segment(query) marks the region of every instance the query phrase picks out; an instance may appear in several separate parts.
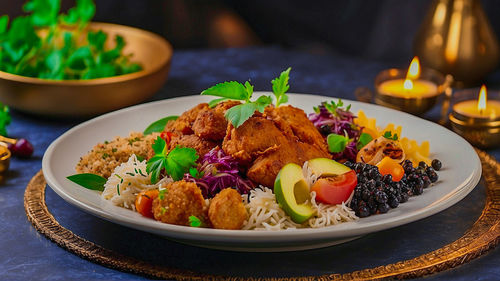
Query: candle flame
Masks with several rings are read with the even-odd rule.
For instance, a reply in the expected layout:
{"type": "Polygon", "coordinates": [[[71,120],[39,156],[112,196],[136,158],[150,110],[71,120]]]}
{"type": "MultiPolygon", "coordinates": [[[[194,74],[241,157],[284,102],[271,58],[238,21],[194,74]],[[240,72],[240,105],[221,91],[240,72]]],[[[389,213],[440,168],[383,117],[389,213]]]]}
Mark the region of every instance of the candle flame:
{"type": "Polygon", "coordinates": [[[412,80],[408,79],[407,78],[404,82],[403,86],[405,90],[409,90],[413,89],[413,84],[412,80]]]}
{"type": "Polygon", "coordinates": [[[485,85],[483,84],[481,87],[478,100],[477,108],[480,113],[482,113],[485,109],[486,111],[487,97],[487,90],[485,85]]]}
{"type": "Polygon", "coordinates": [[[419,78],[420,74],[420,64],[419,59],[416,55],[412,60],[411,62],[408,70],[406,79],[409,79],[414,80],[419,78]]]}

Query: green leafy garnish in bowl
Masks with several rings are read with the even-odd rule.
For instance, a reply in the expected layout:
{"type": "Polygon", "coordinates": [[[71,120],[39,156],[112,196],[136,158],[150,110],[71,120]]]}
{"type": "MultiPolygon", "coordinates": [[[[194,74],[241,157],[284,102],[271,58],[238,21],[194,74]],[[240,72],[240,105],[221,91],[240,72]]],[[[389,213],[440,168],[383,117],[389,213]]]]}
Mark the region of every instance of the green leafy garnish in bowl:
{"type": "Polygon", "coordinates": [[[9,18],[6,14],[0,18],[0,70],[10,73],[24,76],[56,80],[72,80],[102,78],[131,73],[142,70],[142,66],[136,63],[130,62],[130,55],[124,55],[123,50],[125,42],[122,36],[116,35],[114,39],[116,45],[112,48],[107,48],[105,44],[108,38],[107,34],[100,30],[87,32],[86,28],[95,14],[96,7],[93,0],[77,0],[75,7],[69,9],[66,14],[60,12],[60,0],[30,0],[23,6],[23,10],[29,14],[25,16],[19,16],[12,20],[9,28],[9,18]]]}

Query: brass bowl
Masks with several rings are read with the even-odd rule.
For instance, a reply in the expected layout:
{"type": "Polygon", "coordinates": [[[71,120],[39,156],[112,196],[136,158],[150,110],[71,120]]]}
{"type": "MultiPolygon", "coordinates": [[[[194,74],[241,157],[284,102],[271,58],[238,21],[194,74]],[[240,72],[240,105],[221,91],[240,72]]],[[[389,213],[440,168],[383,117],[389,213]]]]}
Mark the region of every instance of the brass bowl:
{"type": "Polygon", "coordinates": [[[126,43],[123,53],[128,54],[133,54],[131,61],[140,63],[144,69],[138,72],[113,77],[83,80],[52,80],[35,78],[16,75],[0,71],[0,101],[16,109],[34,114],[55,117],[80,117],[91,116],[139,103],[150,97],[160,89],[167,79],[173,50],[171,46],[165,39],[151,32],[127,26],[105,23],[90,23],[89,30],[102,30],[108,34],[108,45],[114,38],[116,34],[124,37],[126,43]]]}
{"type": "Polygon", "coordinates": [[[480,122],[472,120],[471,119],[456,112],[449,113],[449,117],[452,129],[452,130],[463,137],[473,145],[485,149],[499,147],[500,145],[500,119],[495,120],[488,122],[480,122]]]}
{"type": "Polygon", "coordinates": [[[407,70],[393,68],[382,71],[375,77],[375,103],[391,108],[417,115],[421,115],[431,109],[437,103],[438,99],[442,96],[446,89],[450,87],[452,80],[451,76],[445,76],[437,71],[427,68],[422,68],[421,70],[420,79],[427,80],[436,84],[437,86],[437,91],[436,95],[420,97],[409,97],[411,98],[391,95],[379,91],[379,86],[385,81],[397,79],[405,79],[407,74],[407,70]]]}

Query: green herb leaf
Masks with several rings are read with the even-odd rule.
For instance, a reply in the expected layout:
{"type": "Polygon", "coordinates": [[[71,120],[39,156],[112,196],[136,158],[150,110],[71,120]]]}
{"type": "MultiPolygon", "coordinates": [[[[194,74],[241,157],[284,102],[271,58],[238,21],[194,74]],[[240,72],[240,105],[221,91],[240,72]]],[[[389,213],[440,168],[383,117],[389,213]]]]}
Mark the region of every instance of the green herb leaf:
{"type": "Polygon", "coordinates": [[[254,102],[256,105],[259,112],[263,113],[266,107],[272,104],[273,101],[271,97],[263,95],[264,96],[261,96],[254,102]]]}
{"type": "Polygon", "coordinates": [[[366,133],[362,133],[359,138],[357,145],[357,148],[358,150],[365,146],[370,142],[373,140],[372,136],[366,133]]]}
{"type": "Polygon", "coordinates": [[[8,136],[6,128],[11,122],[11,117],[9,111],[9,107],[5,105],[0,102],[0,135],[4,136],[8,136]]]}
{"type": "Polygon", "coordinates": [[[335,115],[337,114],[336,111],[337,108],[342,108],[343,106],[344,105],[342,100],[340,98],[336,104],[333,100],[329,103],[327,102],[325,102],[323,104],[327,110],[331,113],[335,115]]]}
{"type": "Polygon", "coordinates": [[[214,107],[221,102],[229,100],[229,98],[216,98],[218,99],[214,99],[208,102],[208,104],[209,108],[213,108],[214,107]]]}
{"type": "Polygon", "coordinates": [[[165,168],[166,168],[166,173],[172,177],[176,181],[181,180],[185,173],[189,172],[189,169],[196,166],[196,160],[198,159],[198,155],[196,154],[196,150],[192,148],[182,147],[179,146],[170,151],[166,159],[167,160],[165,168]]]}
{"type": "Polygon", "coordinates": [[[203,178],[204,172],[201,172],[201,173],[195,168],[193,167],[189,169],[189,173],[192,177],[196,179],[200,179],[202,176],[203,178]]]}
{"type": "Polygon", "coordinates": [[[201,95],[206,95],[217,96],[230,99],[239,100],[248,100],[249,98],[248,93],[248,89],[244,85],[240,83],[235,81],[227,82],[217,84],[201,92],[201,95]]]}
{"type": "Polygon", "coordinates": [[[104,190],[104,184],[106,183],[107,179],[101,176],[95,174],[87,173],[81,173],[83,174],[78,174],[72,175],[67,177],[67,179],[79,185],[88,189],[102,191],[104,190]]]}
{"type": "Polygon", "coordinates": [[[40,27],[55,25],[57,23],[59,10],[60,10],[60,0],[30,0],[23,6],[24,12],[31,12],[31,18],[33,25],[40,27]]]}
{"type": "Polygon", "coordinates": [[[332,153],[339,153],[344,151],[349,141],[349,138],[345,136],[334,134],[330,134],[327,136],[327,140],[329,151],[332,153]]]}
{"type": "Polygon", "coordinates": [[[193,216],[189,216],[189,223],[191,227],[200,227],[202,224],[201,220],[195,216],[191,215],[193,216]]]}
{"type": "Polygon", "coordinates": [[[105,33],[101,30],[100,30],[96,32],[88,32],[87,37],[87,38],[89,45],[93,47],[96,51],[100,51],[104,50],[104,45],[107,39],[107,34],[105,33]]]}
{"type": "Polygon", "coordinates": [[[169,121],[178,119],[179,116],[172,115],[174,116],[169,116],[158,120],[152,123],[145,129],[143,133],[144,135],[148,135],[154,132],[162,132],[168,122],[169,121]]]}
{"type": "Polygon", "coordinates": [[[243,104],[237,105],[227,110],[225,114],[226,119],[235,127],[237,128],[240,126],[247,120],[251,117],[258,108],[257,104],[255,103],[247,103],[243,104]]]}
{"type": "Polygon", "coordinates": [[[383,138],[384,136],[387,140],[388,139],[396,141],[398,140],[398,135],[395,133],[393,136],[392,133],[393,132],[387,131],[385,133],[384,131],[383,138]]]}
{"type": "Polygon", "coordinates": [[[289,75],[291,68],[290,66],[289,68],[281,73],[279,77],[274,79],[271,81],[272,85],[273,92],[276,97],[276,107],[277,107],[281,104],[285,103],[288,101],[288,97],[285,93],[288,91],[289,87],[288,83],[289,79],[289,75]]]}
{"type": "Polygon", "coordinates": [[[2,34],[6,32],[8,25],[9,19],[8,15],[4,15],[0,17],[0,34],[2,34]]]}
{"type": "Polygon", "coordinates": [[[195,149],[191,148],[177,146],[167,154],[166,142],[161,137],[157,137],[152,146],[155,154],[152,158],[148,160],[146,169],[147,173],[151,175],[151,181],[154,185],[159,180],[159,176],[162,170],[165,169],[167,175],[169,175],[176,181],[182,179],[185,173],[189,172],[190,168],[195,167],[198,156],[195,149]]]}
{"type": "Polygon", "coordinates": [[[158,191],[160,192],[159,193],[158,197],[160,200],[164,200],[165,194],[166,192],[167,194],[167,189],[162,189],[158,191]]]}

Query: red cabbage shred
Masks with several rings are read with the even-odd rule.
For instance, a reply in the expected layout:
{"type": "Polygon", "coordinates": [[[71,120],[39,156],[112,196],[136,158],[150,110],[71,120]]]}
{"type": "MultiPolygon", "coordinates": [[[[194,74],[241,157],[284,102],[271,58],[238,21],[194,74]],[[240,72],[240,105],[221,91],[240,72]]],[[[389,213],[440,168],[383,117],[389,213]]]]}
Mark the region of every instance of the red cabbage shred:
{"type": "Polygon", "coordinates": [[[246,194],[256,186],[251,180],[246,179],[240,174],[238,164],[236,160],[230,156],[225,154],[223,150],[217,147],[213,149],[203,156],[201,162],[201,167],[197,168],[202,175],[201,178],[196,178],[189,174],[185,174],[184,179],[187,181],[195,182],[201,190],[204,198],[211,198],[213,197],[222,190],[226,188],[234,188],[240,192],[240,194],[246,194]]]}
{"type": "Polygon", "coordinates": [[[362,129],[354,123],[355,115],[350,111],[340,108],[336,108],[334,113],[331,112],[325,107],[323,102],[317,109],[315,113],[309,114],[308,118],[322,134],[325,137],[332,133],[340,135],[347,135],[352,141],[348,143],[344,151],[339,153],[332,153],[334,160],[348,160],[354,162],[356,161],[356,156],[358,152],[357,145],[362,129]]]}

